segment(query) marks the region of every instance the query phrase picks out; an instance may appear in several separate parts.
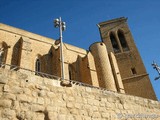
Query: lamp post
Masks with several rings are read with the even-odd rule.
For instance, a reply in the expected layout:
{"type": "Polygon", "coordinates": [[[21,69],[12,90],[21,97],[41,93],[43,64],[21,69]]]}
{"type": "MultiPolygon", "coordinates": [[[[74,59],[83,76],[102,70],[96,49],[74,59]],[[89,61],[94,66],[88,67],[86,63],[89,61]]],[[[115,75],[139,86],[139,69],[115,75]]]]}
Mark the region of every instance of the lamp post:
{"type": "Polygon", "coordinates": [[[64,80],[65,78],[65,74],[64,63],[63,50],[63,38],[62,33],[66,28],[65,22],[62,22],[61,17],[59,17],[59,18],[54,20],[54,27],[58,28],[59,26],[59,30],[60,38],[59,37],[60,45],[60,53],[61,67],[61,80],[64,80]]]}

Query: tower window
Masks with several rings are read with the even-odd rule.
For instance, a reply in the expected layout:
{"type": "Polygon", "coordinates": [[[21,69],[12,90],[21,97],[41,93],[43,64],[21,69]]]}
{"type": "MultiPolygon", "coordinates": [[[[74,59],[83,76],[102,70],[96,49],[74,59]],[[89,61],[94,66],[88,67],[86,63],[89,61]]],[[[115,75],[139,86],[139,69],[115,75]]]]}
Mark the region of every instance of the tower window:
{"type": "Polygon", "coordinates": [[[135,68],[131,68],[132,73],[133,75],[137,74],[136,69],[135,68]]]}
{"type": "Polygon", "coordinates": [[[128,51],[129,49],[129,48],[124,35],[122,31],[118,31],[118,37],[120,41],[123,51],[128,51]]]}
{"type": "Polygon", "coordinates": [[[120,48],[119,47],[116,39],[113,33],[110,33],[110,38],[114,52],[116,53],[120,52],[120,48]]]}

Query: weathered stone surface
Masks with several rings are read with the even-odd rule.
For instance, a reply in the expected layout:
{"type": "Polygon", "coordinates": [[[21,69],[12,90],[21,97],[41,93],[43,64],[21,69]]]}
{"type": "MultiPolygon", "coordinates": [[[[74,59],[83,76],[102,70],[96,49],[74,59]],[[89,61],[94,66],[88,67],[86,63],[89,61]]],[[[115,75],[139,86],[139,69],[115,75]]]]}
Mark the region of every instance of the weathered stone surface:
{"type": "Polygon", "coordinates": [[[101,118],[101,114],[98,112],[94,112],[92,116],[94,118],[101,118]]]}
{"type": "Polygon", "coordinates": [[[2,100],[1,98],[0,103],[0,107],[8,108],[12,107],[11,106],[12,101],[10,100],[2,100]]]}
{"type": "Polygon", "coordinates": [[[49,120],[58,120],[57,116],[59,115],[55,112],[48,112],[48,116],[49,120]]]}
{"type": "Polygon", "coordinates": [[[73,108],[74,106],[72,102],[67,102],[66,106],[69,108],[73,108]]]}
{"type": "Polygon", "coordinates": [[[58,112],[59,108],[60,107],[51,106],[47,106],[46,109],[48,112],[58,112]]]}
{"type": "Polygon", "coordinates": [[[38,112],[36,114],[36,118],[33,119],[40,120],[44,120],[45,116],[44,113],[38,112]]]}
{"type": "Polygon", "coordinates": [[[10,90],[10,89],[9,85],[4,85],[3,90],[5,92],[9,92],[10,90]]]}
{"type": "Polygon", "coordinates": [[[67,116],[67,115],[62,114],[58,114],[58,120],[66,120],[67,116]]]}
{"type": "Polygon", "coordinates": [[[43,112],[45,109],[45,107],[41,105],[34,104],[31,106],[31,110],[37,112],[43,112]]]}
{"type": "Polygon", "coordinates": [[[16,98],[15,94],[9,93],[4,93],[2,97],[6,99],[15,100],[16,100],[16,98]]]}
{"type": "Polygon", "coordinates": [[[22,94],[18,94],[17,96],[17,100],[21,102],[30,102],[32,101],[29,101],[28,97],[26,96],[28,95],[22,94]]]}
{"type": "Polygon", "coordinates": [[[23,90],[24,94],[31,95],[31,90],[28,88],[24,88],[23,90]]]}
{"type": "MultiPolygon", "coordinates": [[[[69,88],[67,87],[59,89],[59,87],[55,86],[50,86],[47,88],[48,84],[46,85],[41,82],[39,83],[41,87],[32,87],[29,85],[25,85],[21,86],[20,84],[15,84],[12,87],[10,79],[7,84],[0,84],[2,89],[0,92],[1,96],[0,101],[0,119],[5,120],[63,120],[118,120],[117,115],[121,114],[124,117],[139,114],[148,115],[153,116],[153,113],[158,116],[157,120],[160,118],[159,113],[160,115],[160,103],[156,101],[151,100],[147,100],[142,98],[126,95],[116,93],[108,92],[101,92],[98,90],[94,90],[94,88],[90,89],[84,89],[86,88],[81,86],[69,88]]],[[[38,81],[32,84],[32,86],[37,86],[38,81]]],[[[137,118],[126,118],[129,120],[134,120],[137,118]]],[[[21,82],[20,80],[13,79],[17,82],[21,82]]],[[[39,79],[34,79],[37,80],[39,79]]]]}
{"type": "Polygon", "coordinates": [[[70,113],[73,115],[79,115],[79,111],[77,109],[73,108],[74,109],[70,109],[70,113]]]}
{"type": "Polygon", "coordinates": [[[52,92],[47,92],[47,96],[51,98],[56,98],[56,94],[52,92]]]}
{"type": "Polygon", "coordinates": [[[0,84],[0,90],[2,93],[4,86],[4,84],[0,84]]]}
{"type": "Polygon", "coordinates": [[[12,109],[18,110],[19,108],[20,110],[19,101],[13,101],[13,104],[12,109]]]}
{"type": "Polygon", "coordinates": [[[6,109],[3,109],[1,114],[3,118],[9,118],[7,119],[12,120],[14,117],[15,119],[16,114],[14,110],[10,110],[9,108],[4,108],[6,109]]]}
{"type": "Polygon", "coordinates": [[[40,97],[38,97],[37,100],[37,104],[43,105],[44,103],[44,98],[40,97]]]}
{"type": "Polygon", "coordinates": [[[23,94],[23,89],[21,87],[17,86],[10,86],[10,92],[14,94],[23,94]]]}
{"type": "Polygon", "coordinates": [[[109,118],[108,119],[110,118],[110,114],[106,112],[104,113],[102,113],[102,118],[107,118],[105,119],[109,118]]]}
{"type": "Polygon", "coordinates": [[[9,81],[8,80],[7,76],[4,76],[0,75],[0,84],[5,84],[9,81]]]}

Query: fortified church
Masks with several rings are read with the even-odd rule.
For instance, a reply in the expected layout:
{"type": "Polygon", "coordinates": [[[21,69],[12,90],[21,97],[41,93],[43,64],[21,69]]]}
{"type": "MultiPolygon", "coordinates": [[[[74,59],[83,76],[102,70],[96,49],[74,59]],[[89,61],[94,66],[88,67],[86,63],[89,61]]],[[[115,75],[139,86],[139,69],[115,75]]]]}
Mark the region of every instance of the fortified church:
{"type": "MultiPolygon", "coordinates": [[[[156,100],[156,97],[150,81],[149,77],[137,48],[134,42],[134,40],[127,24],[127,18],[123,17],[103,22],[98,24],[101,37],[101,41],[98,41],[90,45],[89,51],[80,48],[64,43],[64,60],[65,72],[66,80],[72,80],[91,85],[97,87],[104,88],[108,90],[140,97],[156,100]]],[[[46,77],[42,74],[48,75],[52,75],[57,77],[61,77],[60,47],[54,44],[55,40],[45,37],[13,27],[4,24],[0,24],[0,57],[1,67],[7,69],[13,69],[16,71],[21,71],[27,74],[29,74],[25,69],[30,71],[34,71],[36,76],[46,77]],[[10,65],[12,66],[5,66],[10,65]]]]}

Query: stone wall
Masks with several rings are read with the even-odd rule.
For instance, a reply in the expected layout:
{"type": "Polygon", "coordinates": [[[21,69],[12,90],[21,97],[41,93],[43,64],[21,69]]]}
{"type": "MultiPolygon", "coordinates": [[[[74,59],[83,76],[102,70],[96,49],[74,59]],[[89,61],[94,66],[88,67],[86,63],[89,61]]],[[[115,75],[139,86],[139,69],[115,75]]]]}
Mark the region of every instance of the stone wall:
{"type": "Polygon", "coordinates": [[[0,120],[112,120],[125,119],[134,120],[140,119],[149,120],[153,118],[159,120],[160,118],[160,103],[156,101],[128,95],[116,93],[114,92],[101,90],[99,89],[81,86],[75,85],[73,83],[72,87],[64,87],[60,86],[60,81],[56,80],[39,77],[34,75],[34,73],[30,73],[30,76],[17,71],[12,71],[5,69],[1,68],[0,71],[0,120]]]}

